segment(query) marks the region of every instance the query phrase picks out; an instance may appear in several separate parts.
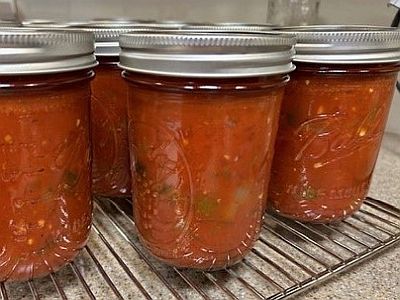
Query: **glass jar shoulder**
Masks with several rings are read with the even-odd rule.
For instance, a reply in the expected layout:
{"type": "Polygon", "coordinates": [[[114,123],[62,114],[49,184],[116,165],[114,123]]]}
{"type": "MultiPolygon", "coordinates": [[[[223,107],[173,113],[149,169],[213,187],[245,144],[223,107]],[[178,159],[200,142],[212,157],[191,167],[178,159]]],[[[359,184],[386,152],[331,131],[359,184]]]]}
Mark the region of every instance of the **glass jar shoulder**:
{"type": "Polygon", "coordinates": [[[165,90],[187,92],[201,92],[224,91],[228,92],[235,91],[253,91],[279,87],[285,85],[289,80],[289,76],[285,74],[286,75],[263,76],[259,77],[237,78],[186,78],[141,74],[127,71],[123,71],[122,76],[134,86],[140,86],[150,88],[155,88],[165,90]]]}
{"type": "Polygon", "coordinates": [[[82,71],[77,71],[61,73],[49,74],[40,74],[17,76],[4,75],[0,75],[0,88],[2,89],[2,93],[11,90],[28,90],[43,89],[55,87],[64,86],[71,84],[79,83],[86,80],[91,80],[94,76],[94,71],[90,70],[80,70],[82,71]]]}
{"type": "Polygon", "coordinates": [[[369,74],[390,73],[394,73],[400,71],[400,63],[369,64],[327,64],[311,63],[295,62],[296,66],[296,70],[293,74],[295,75],[303,73],[311,73],[316,75],[318,74],[323,75],[321,74],[330,75],[328,74],[336,75],[369,74]]]}

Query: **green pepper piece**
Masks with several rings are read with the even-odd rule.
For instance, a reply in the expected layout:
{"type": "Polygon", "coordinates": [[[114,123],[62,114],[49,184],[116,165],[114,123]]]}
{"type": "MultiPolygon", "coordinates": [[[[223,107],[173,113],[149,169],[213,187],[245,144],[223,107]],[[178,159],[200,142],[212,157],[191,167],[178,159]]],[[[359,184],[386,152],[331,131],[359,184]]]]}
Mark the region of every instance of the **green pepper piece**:
{"type": "Polygon", "coordinates": [[[316,198],[317,198],[318,194],[317,190],[310,186],[308,186],[301,192],[301,196],[303,199],[312,200],[316,198]]]}
{"type": "Polygon", "coordinates": [[[197,197],[195,198],[196,204],[196,209],[199,215],[203,217],[209,217],[216,213],[215,212],[218,206],[218,204],[216,200],[206,195],[201,195],[203,196],[197,197]]]}
{"type": "Polygon", "coordinates": [[[64,173],[63,179],[66,185],[70,188],[72,188],[76,186],[79,180],[79,178],[78,174],[71,170],[66,170],[64,173]]]}
{"type": "Polygon", "coordinates": [[[158,193],[161,195],[170,195],[174,189],[173,186],[166,184],[162,184],[160,188],[158,189],[158,193]]]}

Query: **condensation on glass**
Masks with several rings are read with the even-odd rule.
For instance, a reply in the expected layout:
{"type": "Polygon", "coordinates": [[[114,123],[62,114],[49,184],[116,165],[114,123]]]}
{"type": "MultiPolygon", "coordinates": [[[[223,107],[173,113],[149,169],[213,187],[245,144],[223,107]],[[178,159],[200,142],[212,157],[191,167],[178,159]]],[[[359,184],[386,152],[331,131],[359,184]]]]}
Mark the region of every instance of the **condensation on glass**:
{"type": "Polygon", "coordinates": [[[200,269],[218,269],[238,263],[250,250],[259,236],[265,204],[269,174],[284,87],[289,79],[287,73],[293,69],[291,62],[294,40],[288,36],[225,34],[134,33],[121,36],[121,65],[125,70],[123,76],[129,83],[128,115],[134,201],[134,216],[142,242],[157,258],[173,266],[200,269]]]}
{"type": "Polygon", "coordinates": [[[1,211],[0,224],[0,281],[21,281],[44,276],[59,269],[72,260],[85,245],[88,238],[91,225],[92,214],[90,164],[89,122],[90,81],[93,76],[92,68],[96,65],[94,54],[94,40],[92,34],[86,33],[62,32],[8,31],[1,30],[0,35],[0,204],[1,211]]]}
{"type": "Polygon", "coordinates": [[[367,194],[380,146],[394,91],[397,76],[400,66],[400,32],[387,28],[327,26],[323,27],[309,27],[285,28],[284,32],[294,32],[297,36],[299,45],[295,61],[297,68],[291,77],[291,81],[287,87],[283,102],[269,194],[270,208],[281,215],[301,221],[323,223],[338,221],[345,218],[358,210],[367,194]]]}

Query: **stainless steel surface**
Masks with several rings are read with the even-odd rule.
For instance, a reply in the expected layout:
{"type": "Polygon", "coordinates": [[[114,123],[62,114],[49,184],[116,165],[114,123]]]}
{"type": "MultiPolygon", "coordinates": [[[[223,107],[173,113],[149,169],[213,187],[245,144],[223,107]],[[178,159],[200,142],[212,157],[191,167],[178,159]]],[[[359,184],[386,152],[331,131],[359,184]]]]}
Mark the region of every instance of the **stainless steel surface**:
{"type": "Polygon", "coordinates": [[[400,62],[400,31],[395,28],[391,27],[356,25],[316,25],[314,26],[306,26],[286,27],[276,28],[276,31],[296,35],[297,40],[295,61],[315,63],[340,64],[359,64],[400,62]]]}
{"type": "Polygon", "coordinates": [[[369,258],[392,245],[400,241],[400,210],[388,204],[371,198],[367,199],[359,212],[340,223],[329,225],[311,225],[285,219],[276,216],[266,215],[261,237],[249,255],[239,264],[229,269],[212,273],[181,270],[169,267],[153,259],[141,245],[137,239],[135,225],[131,215],[132,208],[130,202],[125,199],[113,200],[98,198],[95,203],[95,216],[91,239],[88,245],[74,262],[59,272],[45,278],[25,283],[0,284],[0,295],[3,300],[23,299],[27,298],[40,299],[274,299],[285,299],[295,295],[369,258]]]}
{"type": "Polygon", "coordinates": [[[90,68],[98,65],[93,54],[94,50],[94,38],[92,33],[68,31],[37,31],[26,29],[3,29],[0,32],[0,75],[7,75],[34,74],[39,74],[63,72],[90,68]]]}
{"type": "Polygon", "coordinates": [[[295,38],[289,35],[265,34],[261,35],[253,34],[225,33],[200,33],[177,31],[162,31],[160,32],[135,32],[121,35],[120,40],[121,51],[120,58],[120,66],[125,69],[136,72],[183,77],[202,77],[211,78],[244,77],[288,73],[294,69],[293,60],[295,38]]]}

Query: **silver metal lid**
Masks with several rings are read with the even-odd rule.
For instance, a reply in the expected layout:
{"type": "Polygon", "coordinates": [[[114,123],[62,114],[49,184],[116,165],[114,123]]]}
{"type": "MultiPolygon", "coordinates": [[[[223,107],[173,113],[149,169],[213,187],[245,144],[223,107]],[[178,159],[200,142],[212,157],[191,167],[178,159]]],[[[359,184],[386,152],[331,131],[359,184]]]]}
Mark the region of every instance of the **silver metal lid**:
{"type": "Polygon", "coordinates": [[[70,31],[37,31],[25,29],[19,30],[14,29],[12,30],[4,29],[0,31],[0,75],[14,75],[43,74],[65,72],[91,68],[97,65],[94,53],[94,39],[93,34],[84,32],[70,31]]]}
{"type": "Polygon", "coordinates": [[[155,20],[147,19],[139,19],[121,18],[96,18],[89,22],[92,23],[110,23],[129,24],[135,23],[137,24],[141,24],[156,23],[156,21],[155,20]]]}
{"type": "Polygon", "coordinates": [[[297,39],[295,61],[313,63],[338,64],[362,64],[381,63],[400,62],[400,31],[390,27],[354,25],[350,26],[340,25],[326,25],[324,26],[307,26],[287,27],[275,28],[280,32],[294,34],[297,39]]]}
{"type": "Polygon", "coordinates": [[[275,26],[271,24],[259,24],[239,23],[211,23],[207,24],[191,24],[187,26],[183,26],[182,29],[190,30],[205,31],[209,31],[230,32],[254,32],[270,30],[274,28],[275,26]]]}
{"type": "Polygon", "coordinates": [[[91,22],[77,25],[70,28],[72,28],[81,30],[93,33],[95,38],[95,56],[118,56],[120,51],[119,42],[118,42],[120,34],[131,31],[138,25],[137,23],[121,22],[112,22],[103,21],[99,22],[91,22]]]}
{"type": "Polygon", "coordinates": [[[40,19],[30,19],[32,20],[28,20],[22,21],[22,25],[26,27],[59,27],[58,25],[64,23],[59,23],[54,20],[40,19]]]}
{"type": "Polygon", "coordinates": [[[62,29],[63,30],[70,27],[77,26],[78,26],[84,23],[78,22],[67,22],[63,23],[63,22],[58,23],[54,22],[47,22],[49,23],[44,22],[40,23],[39,22],[37,23],[27,24],[23,24],[23,27],[28,28],[34,30],[39,30],[37,29],[43,30],[41,29],[50,30],[62,29]]]}
{"type": "Polygon", "coordinates": [[[174,27],[181,26],[189,25],[192,23],[180,20],[161,20],[153,23],[161,25],[174,27]]]}
{"type": "Polygon", "coordinates": [[[134,22],[131,23],[127,21],[122,22],[104,21],[98,22],[91,22],[74,26],[71,26],[71,28],[92,32],[95,37],[95,52],[96,56],[118,56],[120,52],[119,42],[119,38],[120,34],[121,34],[137,30],[138,31],[150,31],[167,29],[174,28],[178,29],[181,25],[174,25],[170,24],[166,25],[159,23],[146,23],[146,24],[134,22]]]}
{"type": "Polygon", "coordinates": [[[170,76],[187,77],[223,78],[234,77],[247,77],[288,73],[294,69],[293,61],[295,40],[293,36],[277,34],[264,34],[212,33],[191,33],[175,31],[163,31],[159,32],[136,32],[121,35],[120,40],[121,51],[120,58],[120,66],[124,69],[136,72],[170,76]]]}

